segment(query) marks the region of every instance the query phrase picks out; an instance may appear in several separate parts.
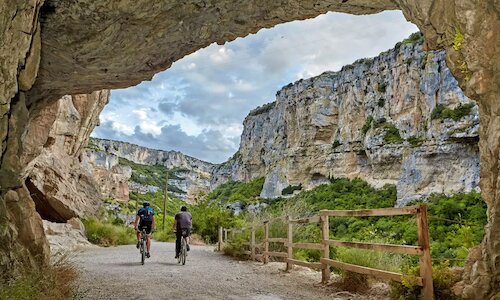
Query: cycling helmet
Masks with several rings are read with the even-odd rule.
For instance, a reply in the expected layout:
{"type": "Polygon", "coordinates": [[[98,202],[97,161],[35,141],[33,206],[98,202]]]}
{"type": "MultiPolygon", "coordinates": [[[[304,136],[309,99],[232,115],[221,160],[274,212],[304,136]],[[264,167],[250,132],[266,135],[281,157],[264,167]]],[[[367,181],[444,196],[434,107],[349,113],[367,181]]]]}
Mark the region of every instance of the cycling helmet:
{"type": "Polygon", "coordinates": [[[150,205],[151,204],[147,201],[146,201],[144,202],[143,203],[143,207],[149,207],[150,205]]]}
{"type": "Polygon", "coordinates": [[[181,211],[187,211],[187,207],[183,205],[181,208],[181,211]]]}

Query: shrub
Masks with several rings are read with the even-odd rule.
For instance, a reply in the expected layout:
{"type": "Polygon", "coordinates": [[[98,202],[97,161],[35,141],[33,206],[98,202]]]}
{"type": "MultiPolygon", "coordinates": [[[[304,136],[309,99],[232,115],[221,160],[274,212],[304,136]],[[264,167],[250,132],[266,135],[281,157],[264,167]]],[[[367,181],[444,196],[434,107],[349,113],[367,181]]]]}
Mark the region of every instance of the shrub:
{"type": "Polygon", "coordinates": [[[413,136],[407,139],[411,146],[412,145],[413,147],[417,147],[421,145],[425,140],[424,138],[420,137],[413,136]]]}
{"type": "Polygon", "coordinates": [[[384,107],[385,103],[385,99],[383,98],[379,98],[378,102],[377,100],[377,105],[380,107],[384,107]]]}
{"type": "Polygon", "coordinates": [[[111,246],[132,244],[136,242],[135,233],[133,228],[115,225],[111,222],[103,222],[95,218],[91,218],[82,221],[84,222],[86,233],[87,238],[91,243],[96,244],[103,246],[111,246]]]}
{"type": "Polygon", "coordinates": [[[368,116],[368,117],[365,122],[365,123],[362,128],[363,135],[364,134],[366,134],[371,127],[372,123],[374,120],[375,119],[371,116],[368,116]]]}
{"type": "Polygon", "coordinates": [[[222,207],[215,203],[205,200],[190,208],[190,210],[193,217],[193,232],[195,232],[201,236],[206,243],[215,243],[218,239],[218,228],[221,226],[225,228],[231,228],[237,224],[237,217],[232,214],[232,212],[222,207]]]}
{"type": "Polygon", "coordinates": [[[408,38],[404,39],[401,43],[403,45],[417,43],[423,43],[424,39],[424,37],[422,33],[420,32],[414,32],[416,33],[412,33],[408,38]]]}
{"type": "Polygon", "coordinates": [[[284,195],[288,195],[293,194],[294,191],[298,190],[302,190],[302,184],[298,184],[300,185],[289,185],[283,189],[281,194],[284,195]]]}
{"type": "Polygon", "coordinates": [[[462,43],[464,39],[464,36],[460,29],[461,28],[455,27],[455,33],[453,41],[453,47],[455,51],[459,51],[461,48],[462,43]]]}
{"type": "Polygon", "coordinates": [[[332,146],[334,149],[342,145],[342,144],[339,140],[335,140],[332,145],[332,146]]]}
{"type": "Polygon", "coordinates": [[[271,102],[258,107],[251,111],[250,112],[248,115],[249,116],[254,116],[265,113],[269,111],[276,106],[276,102],[271,102]]]}
{"type": "Polygon", "coordinates": [[[403,142],[403,140],[400,135],[399,130],[393,124],[387,123],[383,126],[386,130],[384,137],[384,141],[389,144],[399,143],[403,142]]]}
{"type": "MultiPolygon", "coordinates": [[[[461,299],[453,294],[451,289],[461,278],[461,273],[450,268],[448,260],[433,266],[432,271],[434,294],[436,300],[445,300],[461,299]]],[[[421,298],[419,296],[422,289],[414,282],[408,278],[401,283],[397,282],[390,282],[392,296],[396,299],[400,299],[417,300],[421,298]]],[[[403,273],[408,275],[419,276],[419,267],[412,267],[410,268],[406,268],[403,273]]]]}
{"type": "Polygon", "coordinates": [[[438,104],[433,110],[431,114],[431,119],[453,119],[454,121],[458,121],[463,117],[469,115],[474,105],[472,103],[468,103],[466,104],[461,104],[457,107],[455,109],[451,109],[441,104],[438,104]]]}
{"type": "Polygon", "coordinates": [[[257,198],[258,198],[262,190],[265,178],[263,177],[258,177],[247,183],[236,181],[229,181],[219,186],[206,196],[207,201],[217,201],[218,204],[224,204],[234,202],[240,202],[243,204],[251,203],[257,198]]]}
{"type": "Polygon", "coordinates": [[[73,298],[74,283],[77,277],[77,272],[74,266],[68,262],[67,257],[63,256],[42,270],[25,270],[21,276],[5,283],[0,283],[0,299],[32,299],[61,300],[73,298]]]}

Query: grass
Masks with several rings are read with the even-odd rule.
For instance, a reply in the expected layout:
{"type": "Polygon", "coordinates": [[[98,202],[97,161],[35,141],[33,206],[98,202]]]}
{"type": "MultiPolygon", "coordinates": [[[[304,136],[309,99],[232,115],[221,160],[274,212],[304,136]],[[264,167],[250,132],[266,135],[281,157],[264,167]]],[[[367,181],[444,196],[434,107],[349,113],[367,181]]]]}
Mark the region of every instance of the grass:
{"type": "Polygon", "coordinates": [[[20,277],[5,283],[0,283],[0,300],[4,300],[17,299],[22,300],[26,299],[53,300],[60,300],[74,298],[74,285],[77,278],[77,273],[75,267],[68,262],[67,257],[63,257],[41,270],[25,270],[20,277]]]}
{"type": "Polygon", "coordinates": [[[107,247],[112,246],[134,244],[136,240],[135,233],[133,228],[122,225],[114,224],[110,222],[104,222],[95,218],[90,218],[83,221],[85,226],[86,234],[87,238],[91,243],[107,247]]]}

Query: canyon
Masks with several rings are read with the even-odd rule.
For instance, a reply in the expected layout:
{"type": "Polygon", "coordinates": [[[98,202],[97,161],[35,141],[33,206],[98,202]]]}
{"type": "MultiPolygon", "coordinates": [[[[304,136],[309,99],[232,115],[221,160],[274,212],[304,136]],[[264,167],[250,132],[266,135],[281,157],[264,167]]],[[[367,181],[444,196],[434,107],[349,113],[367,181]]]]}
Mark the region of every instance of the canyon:
{"type": "MultiPolygon", "coordinates": [[[[42,126],[38,134],[30,124],[47,122],[53,124],[55,112],[49,108],[64,95],[73,95],[73,106],[78,112],[83,132],[88,116],[98,114],[96,106],[78,107],[76,99],[92,98],[103,89],[131,86],[170,66],[176,60],[214,42],[223,43],[259,30],[289,21],[310,18],[329,11],[337,11],[354,14],[376,13],[383,10],[398,9],[424,33],[424,49],[445,49],[446,63],[465,94],[476,102],[479,114],[480,189],[488,207],[488,223],[484,240],[478,252],[470,257],[472,268],[465,273],[461,293],[464,297],[482,299],[492,297],[497,290],[500,269],[499,196],[500,129],[499,84],[498,4],[495,0],[452,1],[430,0],[419,1],[393,0],[305,1],[197,1],[151,3],[147,1],[124,1],[112,4],[104,2],[52,0],[34,0],[24,1],[8,0],[0,3],[0,37],[2,41],[0,67],[0,184],[0,269],[2,277],[16,276],[23,267],[42,268],[48,263],[48,244],[43,230],[41,214],[58,222],[68,221],[87,209],[78,199],[70,203],[57,204],[64,193],[45,184],[50,178],[79,178],[72,169],[62,173],[50,171],[60,160],[49,153],[52,146],[61,143],[68,163],[79,159],[82,139],[74,139],[80,134],[70,128],[61,128],[61,134],[51,131],[52,126],[42,126]],[[53,163],[46,174],[29,173],[48,161],[53,163]]],[[[368,138],[378,131],[393,128],[381,121],[383,128],[371,123],[366,134],[368,138]]],[[[339,147],[344,147],[348,137],[341,136],[339,147]]],[[[400,138],[409,140],[408,132],[401,130],[400,138]]],[[[68,184],[66,190],[77,192],[79,188],[68,184]]],[[[297,177],[285,179],[293,184],[297,177]]],[[[416,165],[422,157],[415,156],[416,165]]],[[[445,125],[435,130],[447,130],[445,125]]],[[[69,115],[76,120],[77,113],[69,115]]],[[[226,169],[237,168],[229,164],[226,169]]]]}

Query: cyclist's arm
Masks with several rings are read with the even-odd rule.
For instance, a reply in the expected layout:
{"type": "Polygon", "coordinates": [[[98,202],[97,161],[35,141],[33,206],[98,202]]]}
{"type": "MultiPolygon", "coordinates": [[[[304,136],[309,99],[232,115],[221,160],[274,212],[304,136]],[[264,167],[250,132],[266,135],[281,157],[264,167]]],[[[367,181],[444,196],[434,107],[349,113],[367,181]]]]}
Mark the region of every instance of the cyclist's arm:
{"type": "Polygon", "coordinates": [[[174,219],[172,230],[175,231],[176,231],[177,225],[177,221],[178,220],[174,219]]]}
{"type": "Polygon", "coordinates": [[[138,216],[137,214],[134,222],[134,227],[137,231],[138,229],[138,225],[140,218],[139,214],[138,216]]]}

